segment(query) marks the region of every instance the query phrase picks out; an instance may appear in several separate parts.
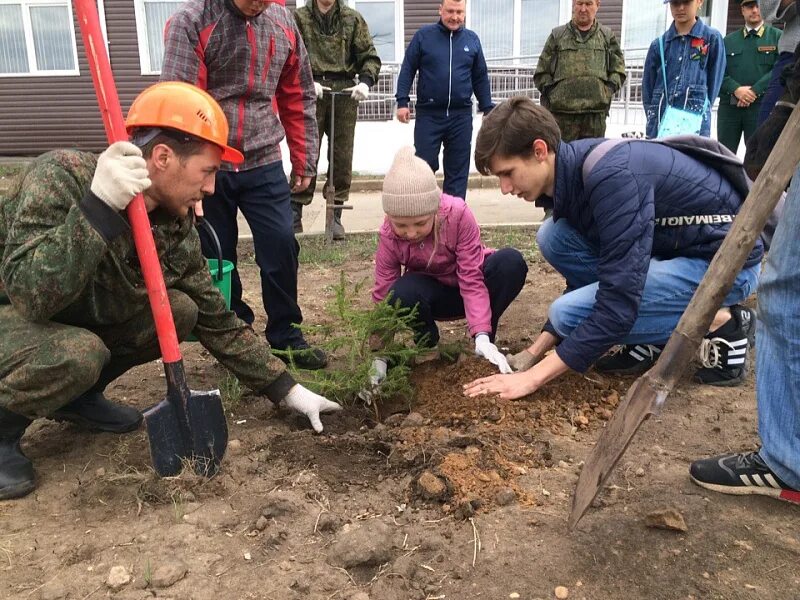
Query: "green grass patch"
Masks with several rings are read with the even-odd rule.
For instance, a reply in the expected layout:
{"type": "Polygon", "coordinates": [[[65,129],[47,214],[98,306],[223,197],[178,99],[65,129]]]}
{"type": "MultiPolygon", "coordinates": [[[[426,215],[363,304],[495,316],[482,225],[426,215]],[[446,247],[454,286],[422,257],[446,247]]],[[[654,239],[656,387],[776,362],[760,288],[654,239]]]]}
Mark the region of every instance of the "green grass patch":
{"type": "Polygon", "coordinates": [[[325,242],[324,235],[309,235],[300,239],[301,249],[299,259],[300,264],[335,266],[341,266],[349,260],[363,261],[370,260],[374,257],[377,247],[377,233],[364,233],[362,234],[347,234],[346,239],[342,241],[336,241],[329,244],[325,242]]]}
{"type": "MultiPolygon", "coordinates": [[[[345,240],[326,244],[324,235],[310,235],[300,238],[301,249],[299,263],[309,265],[341,266],[350,261],[371,261],[377,249],[378,233],[362,233],[360,234],[348,234],[345,240]]],[[[494,248],[513,247],[519,250],[528,263],[541,260],[536,243],[536,228],[531,226],[482,227],[481,234],[483,242],[486,246],[494,248]]]]}
{"type": "Polygon", "coordinates": [[[481,237],[484,244],[488,247],[499,249],[505,247],[510,247],[515,248],[520,251],[527,262],[537,262],[541,260],[541,255],[539,254],[536,242],[536,228],[531,226],[503,226],[501,227],[495,227],[481,228],[481,237]]]}

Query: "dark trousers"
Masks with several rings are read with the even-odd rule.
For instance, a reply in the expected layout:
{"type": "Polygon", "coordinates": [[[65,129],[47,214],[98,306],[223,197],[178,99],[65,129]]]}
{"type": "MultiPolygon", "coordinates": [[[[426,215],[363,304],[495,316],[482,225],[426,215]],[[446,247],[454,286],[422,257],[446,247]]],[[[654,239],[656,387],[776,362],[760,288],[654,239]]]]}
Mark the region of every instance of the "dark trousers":
{"type": "Polygon", "coordinates": [[[766,119],[774,107],[775,103],[779,100],[784,90],[784,86],[781,81],[781,75],[786,66],[790,65],[793,61],[794,54],[791,52],[781,52],[776,62],[773,67],[769,85],[761,99],[761,108],[758,117],[758,125],[762,124],[766,119]]]}
{"type": "Polygon", "coordinates": [[[736,154],[742,135],[744,135],[745,145],[757,127],[757,122],[762,104],[758,101],[752,105],[745,108],[724,104],[719,105],[717,120],[717,140],[736,154]]]}
{"type": "Polygon", "coordinates": [[[470,161],[473,118],[470,111],[452,113],[448,116],[423,113],[417,113],[414,137],[416,155],[426,161],[435,173],[439,168],[439,155],[442,145],[444,146],[443,159],[444,183],[443,188],[444,193],[464,199],[466,198],[470,161]]]}
{"type": "MultiPolygon", "coordinates": [[[[418,324],[415,328],[415,342],[435,347],[439,340],[439,332],[435,320],[453,320],[465,317],[464,303],[458,287],[443,284],[431,276],[420,273],[407,273],[398,279],[390,289],[393,301],[400,301],[401,306],[410,308],[417,306],[418,324]]],[[[518,250],[511,248],[504,248],[487,257],[483,266],[484,280],[490,297],[491,317],[491,326],[490,339],[494,341],[499,319],[521,290],[524,284],[528,269],[524,259],[518,250]]]]}
{"type": "MultiPolygon", "coordinates": [[[[303,343],[301,331],[292,325],[302,323],[302,314],[297,302],[297,278],[299,247],[293,233],[289,186],[280,161],[242,172],[221,172],[217,173],[215,193],[203,201],[205,217],[215,229],[220,240],[223,258],[236,264],[238,235],[237,213],[240,209],[252,232],[256,258],[260,270],[262,298],[267,317],[266,337],[272,348],[283,349],[303,343]]],[[[238,271],[234,270],[232,275],[231,296],[231,308],[239,318],[251,325],[255,314],[242,298],[242,287],[238,271]]],[[[201,230],[202,249],[205,256],[214,257],[216,252],[209,236],[201,230]]]]}

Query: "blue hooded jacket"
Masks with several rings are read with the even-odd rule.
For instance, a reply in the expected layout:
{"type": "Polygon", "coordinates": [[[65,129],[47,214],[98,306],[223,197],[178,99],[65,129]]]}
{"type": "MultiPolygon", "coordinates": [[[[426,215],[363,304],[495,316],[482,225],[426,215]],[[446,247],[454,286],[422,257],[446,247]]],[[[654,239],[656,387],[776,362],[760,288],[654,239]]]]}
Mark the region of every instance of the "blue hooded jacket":
{"type": "MultiPolygon", "coordinates": [[[[661,144],[635,140],[615,146],[604,155],[583,179],[582,167],[586,156],[603,139],[588,139],[559,145],[556,155],[553,220],[564,219],[598,249],[599,262],[598,269],[599,286],[593,311],[557,348],[557,355],[571,368],[582,373],[629,333],[638,315],[639,304],[651,258],[695,257],[710,261],[720,246],[744,200],[728,179],[709,166],[679,151],[661,144]]],[[[758,264],[763,256],[763,245],[760,238],[746,260],[745,268],[758,264]]],[[[537,203],[547,204],[544,196],[537,203]]]]}
{"type": "Polygon", "coordinates": [[[471,112],[473,92],[478,100],[479,110],[486,115],[493,108],[487,67],[480,41],[476,33],[463,27],[452,32],[440,22],[425,26],[415,33],[407,49],[398,79],[396,95],[398,109],[408,107],[410,90],[415,76],[418,72],[416,111],[448,115],[452,112],[471,112]]]}

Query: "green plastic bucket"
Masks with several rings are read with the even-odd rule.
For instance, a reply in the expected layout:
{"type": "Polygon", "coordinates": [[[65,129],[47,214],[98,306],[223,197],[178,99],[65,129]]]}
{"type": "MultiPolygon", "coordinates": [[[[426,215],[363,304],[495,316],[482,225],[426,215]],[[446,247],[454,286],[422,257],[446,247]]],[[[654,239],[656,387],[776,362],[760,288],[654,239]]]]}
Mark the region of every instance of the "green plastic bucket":
{"type": "Polygon", "coordinates": [[[222,260],[222,276],[219,275],[219,260],[215,258],[207,259],[212,282],[217,289],[219,289],[225,299],[226,307],[230,310],[231,296],[231,279],[234,266],[232,262],[226,260],[222,260]]]}
{"type": "MultiPolygon", "coordinates": [[[[222,260],[222,278],[219,277],[219,259],[213,258],[207,260],[209,270],[213,285],[221,292],[225,300],[226,308],[230,309],[231,295],[231,275],[235,267],[232,262],[226,260],[222,260]]],[[[188,342],[194,342],[199,340],[192,334],[185,340],[188,342]]]]}
{"type": "MultiPolygon", "coordinates": [[[[235,267],[232,262],[222,259],[222,251],[219,239],[213,227],[203,217],[198,217],[195,224],[198,229],[198,234],[201,230],[207,233],[216,251],[214,258],[207,258],[207,262],[211,279],[213,284],[222,294],[226,304],[226,308],[230,309],[231,297],[231,283],[232,273],[235,267]],[[219,272],[221,264],[222,273],[219,272]]],[[[194,335],[190,335],[186,341],[198,341],[194,335]]]]}

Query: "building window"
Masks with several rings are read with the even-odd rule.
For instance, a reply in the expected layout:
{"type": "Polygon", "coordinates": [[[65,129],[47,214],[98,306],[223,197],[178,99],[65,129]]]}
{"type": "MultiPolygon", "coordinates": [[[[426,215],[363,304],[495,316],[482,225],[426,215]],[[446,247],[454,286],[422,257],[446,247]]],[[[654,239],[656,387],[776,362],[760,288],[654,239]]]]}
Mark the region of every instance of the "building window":
{"type": "Polygon", "coordinates": [[[652,41],[665,32],[667,25],[670,5],[642,3],[635,6],[629,4],[625,9],[622,45],[626,53],[626,58],[643,57],[646,53],[652,41]]]}
{"type": "Polygon", "coordinates": [[[467,5],[468,16],[467,25],[479,35],[486,59],[499,59],[522,56],[530,58],[541,53],[547,38],[554,27],[568,20],[571,14],[569,0],[471,0],[467,5]]]}
{"type": "MultiPolygon", "coordinates": [[[[404,54],[403,37],[403,0],[347,0],[347,5],[359,11],[367,23],[377,51],[383,63],[401,62],[404,54]]],[[[297,0],[297,8],[307,5],[311,0],[297,0]]]]}
{"type": "MultiPolygon", "coordinates": [[[[350,4],[361,13],[368,25],[376,48],[382,61],[387,62],[393,62],[398,60],[398,52],[397,43],[402,36],[397,35],[398,28],[397,21],[397,3],[393,0],[351,0],[350,4]]],[[[402,53],[402,45],[399,52],[402,53]]]]}
{"type": "Polygon", "coordinates": [[[0,76],[39,75],[78,75],[76,42],[71,5],[65,0],[0,0],[0,76]]]}
{"type": "MultiPolygon", "coordinates": [[[[540,54],[552,29],[561,23],[561,0],[521,0],[521,27],[520,54],[524,56],[531,56],[540,54]]],[[[564,22],[569,18],[565,15],[564,22]]]]}
{"type": "Polygon", "coordinates": [[[141,73],[144,75],[159,74],[163,63],[164,43],[164,28],[167,20],[182,4],[182,0],[134,0],[136,19],[141,73]]]}

